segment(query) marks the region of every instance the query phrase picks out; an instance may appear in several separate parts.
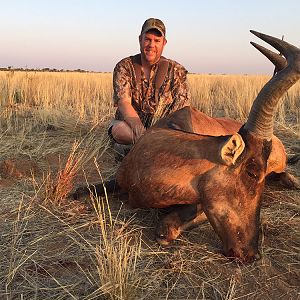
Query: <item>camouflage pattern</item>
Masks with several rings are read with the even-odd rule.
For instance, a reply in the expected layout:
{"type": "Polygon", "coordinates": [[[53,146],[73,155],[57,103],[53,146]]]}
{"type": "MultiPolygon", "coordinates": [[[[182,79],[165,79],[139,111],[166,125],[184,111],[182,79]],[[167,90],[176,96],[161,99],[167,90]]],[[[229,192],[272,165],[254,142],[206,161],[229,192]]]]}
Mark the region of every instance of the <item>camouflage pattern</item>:
{"type": "Polygon", "coordinates": [[[166,29],[164,24],[160,19],[152,18],[148,18],[144,23],[142,27],[141,34],[148,32],[150,30],[151,30],[155,29],[159,31],[164,38],[166,35],[166,29]]]}
{"type": "MultiPolygon", "coordinates": [[[[158,63],[154,64],[151,69],[149,82],[142,70],[141,82],[137,83],[133,64],[131,58],[127,57],[120,61],[115,67],[113,75],[113,81],[114,95],[113,97],[114,105],[117,106],[118,101],[124,97],[133,99],[130,102],[138,114],[145,127],[149,127],[153,121],[158,119],[189,104],[190,100],[190,94],[187,81],[187,72],[185,68],[175,61],[168,59],[169,63],[167,74],[161,87],[158,93],[159,99],[157,104],[155,100],[155,79],[158,68],[158,63]]],[[[123,120],[121,113],[117,109],[115,117],[116,120],[123,120]]]]}

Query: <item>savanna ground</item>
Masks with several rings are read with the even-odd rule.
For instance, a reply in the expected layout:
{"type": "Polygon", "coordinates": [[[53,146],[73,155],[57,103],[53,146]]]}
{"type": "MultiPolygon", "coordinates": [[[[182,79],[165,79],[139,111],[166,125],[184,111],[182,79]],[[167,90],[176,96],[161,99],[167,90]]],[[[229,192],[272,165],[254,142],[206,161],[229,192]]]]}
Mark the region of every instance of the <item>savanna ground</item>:
{"type": "MultiPolygon", "coordinates": [[[[75,187],[87,183],[100,182],[114,173],[117,167],[106,133],[106,127],[115,110],[112,105],[112,74],[15,72],[0,72],[0,237],[0,299],[297,299],[299,295],[299,260],[300,248],[299,231],[299,190],[291,190],[274,183],[265,187],[261,216],[261,232],[260,247],[263,259],[248,265],[240,265],[225,258],[221,253],[221,244],[208,222],[188,232],[186,232],[168,248],[162,248],[154,241],[154,231],[160,212],[153,210],[129,209],[126,205],[126,199],[119,199],[118,194],[105,197],[91,197],[78,201],[66,199],[66,195],[75,187]]],[[[192,105],[210,115],[232,117],[242,121],[246,119],[253,100],[263,85],[269,78],[265,76],[201,75],[189,75],[192,98],[192,105]]],[[[275,133],[284,141],[288,155],[300,154],[300,109],[300,82],[285,95],[277,110],[275,133]]],[[[290,172],[300,178],[300,162],[288,167],[290,172]]]]}

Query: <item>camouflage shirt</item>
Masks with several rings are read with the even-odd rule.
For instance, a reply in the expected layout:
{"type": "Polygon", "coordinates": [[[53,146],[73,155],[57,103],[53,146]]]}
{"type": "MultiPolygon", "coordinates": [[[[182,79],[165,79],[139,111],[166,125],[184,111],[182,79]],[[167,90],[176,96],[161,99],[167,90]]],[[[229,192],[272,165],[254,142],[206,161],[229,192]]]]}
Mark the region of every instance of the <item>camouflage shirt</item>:
{"type": "MultiPolygon", "coordinates": [[[[168,70],[161,86],[158,91],[158,101],[156,101],[155,92],[155,80],[158,69],[158,62],[151,67],[149,82],[146,78],[142,69],[141,74],[141,84],[137,84],[134,66],[131,58],[127,57],[120,61],[116,66],[113,73],[113,82],[114,94],[113,98],[115,107],[117,105],[118,101],[124,97],[131,98],[131,103],[145,126],[148,127],[158,119],[189,104],[190,100],[190,94],[187,81],[187,72],[185,68],[175,61],[168,59],[168,70]]],[[[117,108],[115,119],[119,120],[123,120],[123,117],[117,108]]]]}

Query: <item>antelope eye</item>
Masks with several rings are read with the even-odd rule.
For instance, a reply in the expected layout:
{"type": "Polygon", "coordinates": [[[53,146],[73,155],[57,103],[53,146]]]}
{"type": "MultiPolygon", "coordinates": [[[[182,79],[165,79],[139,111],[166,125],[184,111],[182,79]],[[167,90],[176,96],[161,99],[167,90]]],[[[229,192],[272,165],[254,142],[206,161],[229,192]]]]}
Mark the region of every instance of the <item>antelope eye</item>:
{"type": "Polygon", "coordinates": [[[253,158],[246,166],[245,170],[247,175],[249,179],[253,180],[258,181],[260,176],[261,170],[261,166],[253,161],[255,160],[253,158]]]}
{"type": "Polygon", "coordinates": [[[252,178],[256,180],[258,180],[258,176],[254,173],[249,171],[247,171],[247,175],[251,178],[252,178]]]}

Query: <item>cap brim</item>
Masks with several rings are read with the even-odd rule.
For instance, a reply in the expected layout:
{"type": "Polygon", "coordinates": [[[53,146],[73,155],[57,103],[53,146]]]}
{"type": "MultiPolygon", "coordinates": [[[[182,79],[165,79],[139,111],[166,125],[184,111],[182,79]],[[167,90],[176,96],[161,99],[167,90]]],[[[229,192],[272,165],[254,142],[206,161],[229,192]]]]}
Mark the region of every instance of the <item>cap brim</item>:
{"type": "Polygon", "coordinates": [[[160,32],[163,37],[165,37],[165,35],[163,31],[159,27],[155,26],[148,26],[150,27],[145,27],[142,32],[143,33],[141,34],[146,33],[151,30],[156,30],[160,32]]]}

